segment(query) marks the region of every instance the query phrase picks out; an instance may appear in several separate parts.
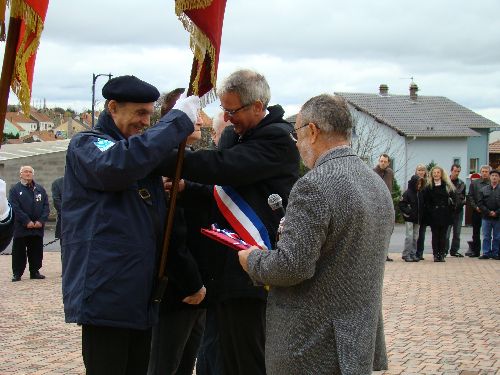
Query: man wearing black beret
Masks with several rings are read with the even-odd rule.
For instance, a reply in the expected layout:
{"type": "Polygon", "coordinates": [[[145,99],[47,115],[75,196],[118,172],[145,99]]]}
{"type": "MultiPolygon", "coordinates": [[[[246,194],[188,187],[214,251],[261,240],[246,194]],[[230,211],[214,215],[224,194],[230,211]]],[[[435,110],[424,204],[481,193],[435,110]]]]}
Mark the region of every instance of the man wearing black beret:
{"type": "Polygon", "coordinates": [[[82,325],[82,354],[87,373],[92,375],[127,374],[147,374],[150,347],[151,329],[157,318],[157,308],[151,301],[157,266],[158,250],[161,246],[166,213],[166,205],[161,176],[165,174],[163,162],[165,156],[193,131],[200,99],[193,96],[183,99],[154,126],[144,131],[149,125],[154,103],[159,96],[158,90],[152,85],[133,76],[121,76],[108,81],[101,92],[107,101],[94,131],[79,133],[72,138],[67,151],[62,208],[62,246],[65,256],[63,260],[63,298],[66,322],[82,325]]]}

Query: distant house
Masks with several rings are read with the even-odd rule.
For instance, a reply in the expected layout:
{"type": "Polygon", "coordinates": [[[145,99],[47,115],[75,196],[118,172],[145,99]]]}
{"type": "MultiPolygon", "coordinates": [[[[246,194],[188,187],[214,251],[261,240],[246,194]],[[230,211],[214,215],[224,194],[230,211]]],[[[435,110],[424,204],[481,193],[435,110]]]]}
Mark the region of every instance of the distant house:
{"type": "Polygon", "coordinates": [[[392,166],[396,173],[396,178],[401,186],[405,187],[408,180],[414,174],[416,165],[420,163],[427,164],[433,161],[448,171],[454,162],[462,165],[461,179],[465,179],[471,171],[477,171],[480,165],[487,164],[489,132],[496,129],[499,125],[449,99],[439,96],[417,96],[418,86],[412,82],[409,95],[390,95],[387,85],[380,85],[379,94],[370,94],[338,92],[336,94],[346,99],[351,109],[355,123],[355,134],[353,138],[353,146],[358,154],[372,166],[376,164],[379,154],[386,152],[392,157],[392,166]]]}
{"type": "Polygon", "coordinates": [[[7,112],[6,115],[6,119],[8,120],[15,125],[19,126],[20,127],[24,130],[25,134],[22,135],[26,135],[31,132],[36,131],[38,126],[37,122],[33,120],[28,118],[21,113],[19,112],[7,112]]]}
{"type": "Polygon", "coordinates": [[[83,123],[75,119],[71,118],[65,118],[61,124],[53,129],[56,139],[62,139],[71,138],[75,134],[86,130],[90,130],[91,128],[90,126],[83,123]]]}
{"type": "Polygon", "coordinates": [[[489,144],[489,165],[494,169],[498,169],[500,166],[500,140],[499,140],[489,144]]]}
{"type": "Polygon", "coordinates": [[[21,133],[25,133],[27,134],[23,128],[14,124],[8,120],[6,118],[5,120],[3,132],[5,134],[11,134],[18,137],[21,136],[21,133]]]}
{"type": "Polygon", "coordinates": [[[48,115],[31,108],[30,114],[30,118],[36,121],[38,125],[38,131],[46,131],[51,130],[55,127],[54,123],[48,115]]]}

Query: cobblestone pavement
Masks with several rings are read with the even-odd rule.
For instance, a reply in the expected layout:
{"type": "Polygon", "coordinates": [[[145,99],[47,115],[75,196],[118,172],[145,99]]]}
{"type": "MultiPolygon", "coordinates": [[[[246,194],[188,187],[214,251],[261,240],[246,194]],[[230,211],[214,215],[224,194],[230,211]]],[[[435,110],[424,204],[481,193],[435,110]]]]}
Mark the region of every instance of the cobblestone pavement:
{"type": "MultiPolygon", "coordinates": [[[[400,254],[390,253],[395,262],[386,262],[384,293],[384,310],[386,337],[389,359],[389,370],[373,374],[458,374],[462,375],[485,374],[500,374],[500,261],[463,258],[447,258],[446,263],[433,263],[429,254],[425,254],[426,260],[418,263],[406,263],[401,260],[400,254]]],[[[40,271],[48,277],[44,280],[30,280],[26,273],[21,282],[11,283],[11,255],[0,255],[0,375],[23,374],[84,374],[81,357],[80,328],[73,324],[64,324],[61,293],[60,258],[58,252],[47,252],[44,256],[44,268],[40,271]]]]}

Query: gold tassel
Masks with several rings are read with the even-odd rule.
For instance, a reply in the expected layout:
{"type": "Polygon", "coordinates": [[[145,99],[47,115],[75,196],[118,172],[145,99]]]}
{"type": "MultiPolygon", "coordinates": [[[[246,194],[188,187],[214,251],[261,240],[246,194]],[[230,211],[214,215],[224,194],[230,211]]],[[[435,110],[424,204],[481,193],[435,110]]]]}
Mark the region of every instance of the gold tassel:
{"type": "Polygon", "coordinates": [[[175,11],[177,16],[180,16],[183,11],[187,10],[196,9],[200,9],[208,7],[212,2],[214,0],[176,0],[175,3],[175,11]]]}

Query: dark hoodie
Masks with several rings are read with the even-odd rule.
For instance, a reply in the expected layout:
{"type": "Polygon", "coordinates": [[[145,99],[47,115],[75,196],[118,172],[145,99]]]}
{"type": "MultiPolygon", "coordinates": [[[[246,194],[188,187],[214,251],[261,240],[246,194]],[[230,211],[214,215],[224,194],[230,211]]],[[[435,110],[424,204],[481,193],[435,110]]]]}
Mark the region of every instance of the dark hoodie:
{"type": "Polygon", "coordinates": [[[404,193],[399,203],[400,212],[401,211],[406,222],[410,222],[420,224],[422,219],[423,211],[423,196],[421,191],[417,191],[417,185],[419,180],[419,176],[413,175],[408,183],[408,189],[404,193]]]}

